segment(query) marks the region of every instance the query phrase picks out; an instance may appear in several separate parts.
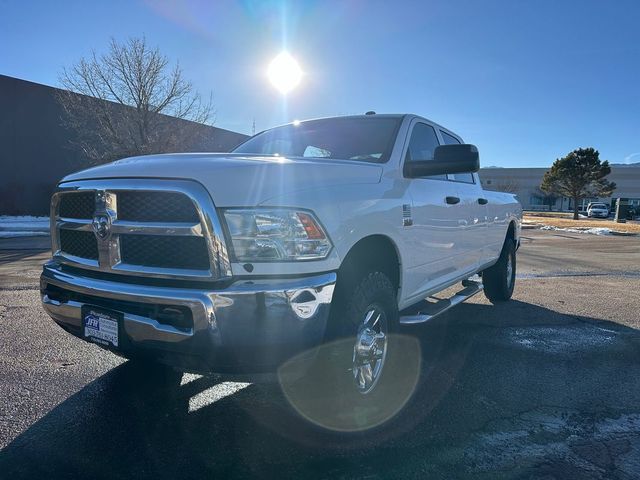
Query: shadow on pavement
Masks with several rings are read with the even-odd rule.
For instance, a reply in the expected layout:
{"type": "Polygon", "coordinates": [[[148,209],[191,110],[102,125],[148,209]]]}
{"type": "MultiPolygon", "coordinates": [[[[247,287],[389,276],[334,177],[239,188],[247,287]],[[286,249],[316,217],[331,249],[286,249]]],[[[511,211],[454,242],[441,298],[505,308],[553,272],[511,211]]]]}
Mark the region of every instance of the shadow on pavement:
{"type": "Polygon", "coordinates": [[[51,249],[51,238],[48,236],[36,236],[34,237],[24,237],[0,238],[0,250],[23,250],[46,251],[51,249]]]}
{"type": "Polygon", "coordinates": [[[637,374],[640,358],[640,336],[636,330],[598,319],[565,315],[534,305],[515,301],[495,306],[464,304],[440,319],[410,331],[419,337],[422,348],[421,382],[416,393],[401,413],[384,427],[346,438],[312,425],[291,408],[277,386],[229,384],[216,377],[185,376],[181,385],[159,386],[127,362],[99,378],[63,402],[18,437],[0,453],[0,472],[7,478],[110,478],[133,477],[174,478],[243,478],[247,477],[352,478],[469,478],[524,477],[552,474],[562,478],[594,478],[629,467],[626,458],[631,454],[638,455],[639,435],[612,433],[609,440],[624,441],[608,461],[600,461],[599,448],[607,431],[598,430],[601,421],[639,413],[640,378],[637,374]]]}
{"type": "Polygon", "coordinates": [[[41,259],[43,256],[42,252],[38,250],[0,250],[0,265],[8,263],[16,263],[22,261],[26,259],[35,259],[44,262],[44,259],[41,259]]]}

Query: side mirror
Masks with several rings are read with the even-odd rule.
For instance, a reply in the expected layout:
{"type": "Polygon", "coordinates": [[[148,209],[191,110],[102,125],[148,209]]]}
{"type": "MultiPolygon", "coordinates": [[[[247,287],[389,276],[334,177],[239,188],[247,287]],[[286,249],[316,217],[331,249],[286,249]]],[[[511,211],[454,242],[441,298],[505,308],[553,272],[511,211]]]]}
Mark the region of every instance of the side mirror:
{"type": "Polygon", "coordinates": [[[479,171],[479,154],[477,149],[474,145],[468,144],[453,144],[451,145],[442,145],[435,148],[433,160],[416,160],[409,162],[405,162],[404,172],[407,177],[412,178],[436,175],[475,172],[479,171]]]}

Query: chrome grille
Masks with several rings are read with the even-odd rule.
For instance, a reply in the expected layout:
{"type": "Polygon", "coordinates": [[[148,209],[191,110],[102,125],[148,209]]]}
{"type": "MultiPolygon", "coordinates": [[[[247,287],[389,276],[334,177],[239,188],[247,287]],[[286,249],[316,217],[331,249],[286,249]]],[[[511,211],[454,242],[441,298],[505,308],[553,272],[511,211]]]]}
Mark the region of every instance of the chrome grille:
{"type": "Polygon", "coordinates": [[[54,258],[61,262],[90,269],[122,274],[174,278],[203,279],[217,279],[229,277],[231,272],[223,235],[214,206],[207,191],[199,183],[181,180],[168,181],[135,179],[131,180],[101,180],[62,183],[52,200],[52,239],[54,258]]]}

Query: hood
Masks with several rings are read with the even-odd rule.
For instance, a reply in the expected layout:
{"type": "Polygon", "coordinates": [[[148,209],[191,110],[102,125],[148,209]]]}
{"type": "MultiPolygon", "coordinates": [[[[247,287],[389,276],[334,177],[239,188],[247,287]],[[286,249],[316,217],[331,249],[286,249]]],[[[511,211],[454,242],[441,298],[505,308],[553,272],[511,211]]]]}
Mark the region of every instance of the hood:
{"type": "Polygon", "coordinates": [[[293,158],[270,156],[251,156],[235,154],[164,154],[129,158],[81,171],[67,176],[62,181],[115,178],[167,178],[196,180],[208,189],[217,207],[246,206],[257,205],[272,197],[302,190],[349,184],[376,183],[380,181],[382,170],[380,165],[354,161],[293,158]]]}

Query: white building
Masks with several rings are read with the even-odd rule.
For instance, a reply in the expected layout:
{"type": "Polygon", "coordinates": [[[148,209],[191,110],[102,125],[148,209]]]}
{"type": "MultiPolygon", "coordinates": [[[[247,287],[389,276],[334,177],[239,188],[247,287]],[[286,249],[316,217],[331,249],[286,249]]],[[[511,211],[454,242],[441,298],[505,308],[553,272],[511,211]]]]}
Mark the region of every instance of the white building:
{"type": "MultiPolygon", "coordinates": [[[[497,168],[491,167],[481,169],[479,173],[483,188],[490,190],[505,191],[516,194],[525,210],[548,210],[551,202],[551,209],[557,211],[573,211],[573,204],[571,199],[565,198],[550,199],[539,189],[542,179],[548,168],[497,168]]],[[[616,189],[611,197],[605,198],[594,198],[584,199],[579,206],[581,210],[585,208],[589,201],[603,201],[613,207],[617,198],[627,198],[630,204],[640,205],[640,163],[631,165],[611,165],[611,174],[606,178],[616,183],[616,189]]]]}

